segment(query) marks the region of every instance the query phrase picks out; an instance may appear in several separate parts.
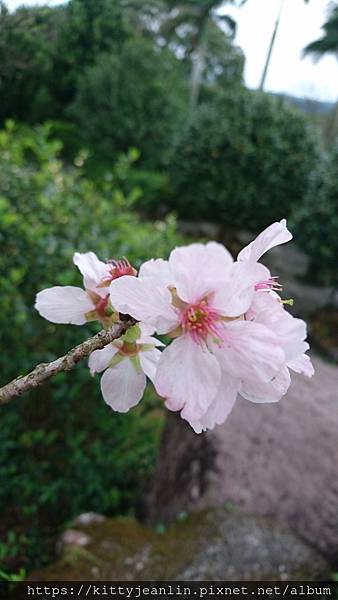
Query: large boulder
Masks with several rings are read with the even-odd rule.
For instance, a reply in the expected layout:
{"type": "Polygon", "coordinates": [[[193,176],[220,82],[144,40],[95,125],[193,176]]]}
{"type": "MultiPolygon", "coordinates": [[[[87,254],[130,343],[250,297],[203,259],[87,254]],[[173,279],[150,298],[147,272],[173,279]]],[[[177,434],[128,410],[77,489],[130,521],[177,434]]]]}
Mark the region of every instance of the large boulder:
{"type": "Polygon", "coordinates": [[[296,375],[287,396],[278,404],[255,404],[239,399],[226,423],[212,431],[198,436],[174,413],[169,415],[163,439],[156,473],[145,504],[145,512],[148,523],[169,522],[182,512],[190,512],[212,506],[235,506],[245,513],[271,517],[297,534],[332,560],[337,560],[338,554],[338,367],[326,363],[319,358],[314,358],[315,376],[311,379],[296,375]]]}
{"type": "Polygon", "coordinates": [[[141,525],[132,519],[114,519],[78,520],[72,524],[72,530],[65,531],[58,543],[58,550],[62,555],[56,563],[31,575],[29,581],[76,581],[80,580],[159,581],[182,581],[209,580],[248,581],[311,580],[328,578],[328,566],[318,553],[302,541],[293,533],[278,526],[269,519],[246,516],[223,507],[191,516],[173,524],[166,530],[161,529],[160,533],[141,525]]]}

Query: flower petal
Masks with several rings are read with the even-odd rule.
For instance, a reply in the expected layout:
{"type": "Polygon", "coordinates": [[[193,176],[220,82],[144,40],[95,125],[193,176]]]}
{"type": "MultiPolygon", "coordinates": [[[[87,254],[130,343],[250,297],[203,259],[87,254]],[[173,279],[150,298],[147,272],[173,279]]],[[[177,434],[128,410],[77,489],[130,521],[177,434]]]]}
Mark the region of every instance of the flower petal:
{"type": "Polygon", "coordinates": [[[314,374],[314,368],[310,358],[307,354],[303,354],[296,359],[288,362],[288,367],[294,371],[298,373],[302,374],[308,377],[312,377],[314,374]]]}
{"type": "Polygon", "coordinates": [[[145,344],[160,347],[166,345],[156,338],[151,335],[154,333],[155,328],[152,326],[147,325],[143,323],[139,323],[140,330],[141,334],[137,341],[138,344],[145,344]]]}
{"type": "Polygon", "coordinates": [[[129,358],[123,360],[113,367],[106,370],[101,379],[101,389],[104,400],[112,409],[118,412],[124,413],[138,404],[142,397],[146,386],[146,378],[144,373],[137,373],[135,367],[129,358]]]}
{"type": "Polygon", "coordinates": [[[171,295],[168,289],[163,286],[155,285],[154,280],[150,278],[141,279],[129,276],[124,276],[112,282],[110,286],[110,296],[111,302],[115,309],[124,314],[128,314],[138,320],[143,321],[152,326],[160,333],[166,333],[174,329],[177,325],[179,321],[177,314],[171,305],[171,295]]]}
{"type": "Polygon", "coordinates": [[[155,348],[142,351],[138,354],[140,361],[142,369],[146,376],[154,383],[157,368],[159,361],[161,357],[161,352],[155,348]]]}
{"type": "Polygon", "coordinates": [[[83,276],[84,288],[94,291],[99,295],[105,296],[107,292],[106,288],[97,288],[97,286],[102,280],[108,276],[109,268],[107,264],[99,260],[94,252],[80,253],[76,252],[73,256],[73,262],[78,268],[83,276]]]}
{"type": "Polygon", "coordinates": [[[174,285],[174,276],[172,272],[168,261],[160,258],[158,259],[152,259],[142,264],[139,271],[139,278],[152,277],[157,283],[161,283],[166,286],[174,285]]]}
{"type": "Polygon", "coordinates": [[[82,325],[86,323],[86,319],[85,314],[94,309],[95,307],[86,292],[80,288],[72,286],[57,286],[45,289],[39,292],[36,297],[35,307],[41,316],[54,323],[82,325]]]}
{"type": "Polygon", "coordinates": [[[256,292],[254,296],[252,304],[246,316],[250,320],[264,325],[272,330],[276,335],[279,343],[285,354],[286,364],[304,354],[308,350],[309,346],[305,340],[307,333],[306,323],[302,320],[294,317],[286,311],[279,299],[273,293],[267,292],[256,292]]]}
{"type": "Polygon", "coordinates": [[[216,395],[204,416],[198,421],[191,421],[190,424],[197,434],[208,429],[213,429],[216,425],[220,425],[225,422],[231,411],[236,401],[237,395],[241,384],[240,380],[234,378],[227,374],[223,370],[221,381],[216,395]]]}
{"type": "Polygon", "coordinates": [[[169,263],[175,278],[175,285],[177,289],[178,296],[185,302],[192,303],[196,302],[209,293],[214,291],[226,283],[233,260],[229,252],[222,245],[215,242],[210,242],[204,245],[202,244],[192,244],[187,246],[174,249],[170,254],[169,263]]]}
{"type": "Polygon", "coordinates": [[[155,386],[158,394],[167,399],[166,406],[172,410],[182,409],[181,416],[188,420],[198,420],[204,415],[216,394],[220,381],[221,376],[220,367],[215,357],[205,348],[195,343],[189,335],[184,335],[172,342],[162,353],[155,380],[155,386]]]}
{"type": "Polygon", "coordinates": [[[261,264],[257,263],[240,262],[236,262],[232,264],[230,276],[228,282],[214,294],[212,301],[212,306],[225,316],[234,317],[244,314],[249,308],[252,302],[254,296],[256,283],[268,278],[270,274],[269,270],[261,264]]]}
{"type": "Polygon", "coordinates": [[[90,354],[88,364],[91,374],[99,373],[106,369],[112,359],[120,349],[118,347],[111,343],[101,349],[95,350],[90,354]]]}
{"type": "Polygon", "coordinates": [[[284,353],[278,342],[276,335],[269,329],[263,325],[248,321],[242,320],[238,320],[225,324],[224,329],[224,344],[220,347],[213,345],[213,351],[223,369],[234,377],[243,379],[256,380],[268,382],[276,375],[283,365],[285,358],[284,353]]]}
{"type": "Polygon", "coordinates": [[[286,393],[291,383],[291,380],[288,368],[283,367],[271,381],[266,383],[259,381],[245,381],[240,392],[242,397],[255,403],[267,403],[278,402],[286,393]]]}
{"type": "Polygon", "coordinates": [[[291,361],[296,359],[303,354],[309,349],[309,344],[303,340],[305,340],[307,333],[307,328],[306,324],[303,320],[294,317],[285,311],[284,310],[283,318],[276,324],[275,331],[278,338],[279,342],[283,349],[285,354],[287,364],[291,361]]]}
{"type": "Polygon", "coordinates": [[[279,222],[274,223],[268,227],[256,237],[256,239],[240,251],[236,260],[254,262],[259,260],[261,256],[267,252],[270,249],[276,246],[287,242],[291,240],[293,236],[287,228],[287,221],[284,219],[279,222]]]}

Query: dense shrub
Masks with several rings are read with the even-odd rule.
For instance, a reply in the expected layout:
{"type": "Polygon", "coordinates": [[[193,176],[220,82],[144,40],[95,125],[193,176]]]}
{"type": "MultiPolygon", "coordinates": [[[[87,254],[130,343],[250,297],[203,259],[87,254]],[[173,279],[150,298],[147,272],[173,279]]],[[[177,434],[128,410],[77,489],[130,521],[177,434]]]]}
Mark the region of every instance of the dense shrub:
{"type": "Polygon", "coordinates": [[[173,193],[169,201],[170,208],[175,208],[180,216],[192,219],[206,219],[222,223],[229,228],[246,228],[254,230],[264,227],[273,221],[289,215],[293,205],[301,203],[306,196],[309,188],[311,174],[318,160],[317,142],[303,116],[284,106],[281,101],[263,94],[238,89],[215,95],[197,109],[189,122],[178,137],[170,172],[173,193]]]}
{"type": "MultiPolygon", "coordinates": [[[[130,169],[129,159],[123,156],[106,181],[102,182],[100,191],[84,177],[81,157],[76,161],[77,166],[65,168],[58,157],[60,143],[48,139],[49,128],[18,129],[10,122],[4,131],[0,132],[0,243],[2,250],[0,257],[0,323],[1,339],[0,370],[2,383],[44,361],[60,355],[96,330],[94,325],[82,328],[54,325],[40,318],[33,307],[35,294],[38,290],[51,285],[82,284],[81,277],[72,264],[72,252],[93,250],[102,258],[127,256],[137,266],[143,260],[155,255],[165,255],[178,240],[173,222],[142,223],[128,208],[135,196],[132,189],[127,196],[122,191],[130,169]]],[[[143,483],[152,469],[161,422],[151,409],[152,401],[148,399],[139,409],[121,417],[107,407],[100,396],[98,381],[90,376],[86,365],[82,364],[70,374],[60,375],[51,383],[1,409],[0,454],[0,480],[7,483],[0,486],[1,541],[6,520],[13,524],[14,532],[26,531],[27,555],[31,565],[45,558],[43,542],[47,531],[84,510],[112,512],[125,512],[135,507],[143,483]]]]}
{"type": "Polygon", "coordinates": [[[293,226],[298,244],[310,256],[310,262],[308,275],[312,282],[338,286],[338,154],[338,146],[336,146],[330,155],[325,158],[312,175],[312,185],[304,202],[294,208],[293,226]]]}
{"type": "Polygon", "coordinates": [[[183,117],[185,96],[180,63],[169,51],[155,49],[150,40],[134,39],[125,43],[120,54],[114,53],[99,55],[95,64],[87,68],[79,78],[76,97],[68,113],[77,125],[80,139],[93,147],[101,159],[110,159],[120,150],[126,151],[132,146],[141,150],[141,160],[152,166],[161,164],[165,160],[173,133],[179,126],[183,117]]]}

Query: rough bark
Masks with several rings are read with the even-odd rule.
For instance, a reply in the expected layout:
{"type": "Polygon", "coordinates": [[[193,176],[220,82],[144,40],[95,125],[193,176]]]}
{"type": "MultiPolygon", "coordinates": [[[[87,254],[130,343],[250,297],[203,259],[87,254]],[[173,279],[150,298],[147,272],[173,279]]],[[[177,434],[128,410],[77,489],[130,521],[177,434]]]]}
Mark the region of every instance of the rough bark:
{"type": "Polygon", "coordinates": [[[61,372],[72,370],[78,362],[88,357],[94,350],[101,349],[111,342],[117,339],[131,326],[135,324],[134,319],[129,318],[115,324],[107,330],[102,330],[93,337],[86,340],[72,349],[66,354],[49,363],[42,363],[36,366],[31,372],[24,376],[20,376],[7,384],[0,389],[0,405],[5,404],[24,393],[41,385],[48,380],[61,372]]]}

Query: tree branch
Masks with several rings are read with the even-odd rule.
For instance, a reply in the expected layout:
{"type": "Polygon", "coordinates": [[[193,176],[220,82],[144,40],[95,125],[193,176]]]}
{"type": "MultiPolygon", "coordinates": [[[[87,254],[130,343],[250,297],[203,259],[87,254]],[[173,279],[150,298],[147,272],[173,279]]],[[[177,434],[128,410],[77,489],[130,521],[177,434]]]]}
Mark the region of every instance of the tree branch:
{"type": "Polygon", "coordinates": [[[111,342],[119,338],[130,327],[135,324],[135,320],[130,317],[125,320],[117,323],[107,330],[102,330],[97,334],[72,349],[65,355],[49,363],[42,363],[36,366],[31,372],[24,376],[20,376],[1,388],[0,389],[0,405],[5,404],[24,393],[41,385],[46,381],[61,372],[70,370],[74,368],[78,362],[88,357],[94,350],[101,349],[111,342]]]}

